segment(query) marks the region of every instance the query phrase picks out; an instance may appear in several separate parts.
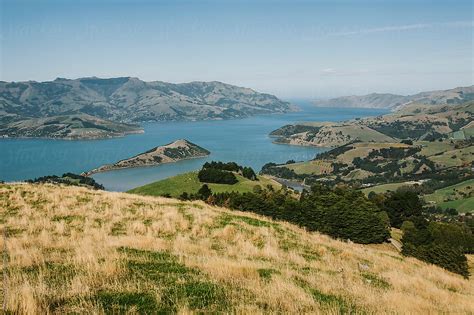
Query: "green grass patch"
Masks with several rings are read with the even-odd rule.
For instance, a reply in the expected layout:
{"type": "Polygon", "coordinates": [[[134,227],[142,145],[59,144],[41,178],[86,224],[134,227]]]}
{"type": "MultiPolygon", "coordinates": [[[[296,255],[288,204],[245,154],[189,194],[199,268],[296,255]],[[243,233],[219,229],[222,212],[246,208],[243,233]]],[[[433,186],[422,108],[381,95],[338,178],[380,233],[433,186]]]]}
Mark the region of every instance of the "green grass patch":
{"type": "Polygon", "coordinates": [[[451,208],[455,208],[458,212],[465,213],[469,212],[472,213],[474,212],[474,197],[470,197],[470,198],[463,199],[444,202],[443,202],[437,205],[444,209],[451,208]]]}
{"type": "Polygon", "coordinates": [[[100,291],[93,298],[93,300],[97,300],[107,314],[125,314],[131,309],[140,314],[153,314],[161,310],[155,298],[152,294],[145,292],[118,292],[100,291]]]}
{"type": "Polygon", "coordinates": [[[367,272],[365,272],[361,274],[362,278],[369,284],[374,287],[383,289],[387,289],[391,287],[390,283],[388,282],[384,279],[375,274],[367,272]]]}
{"type": "Polygon", "coordinates": [[[265,281],[270,281],[272,277],[273,274],[279,274],[281,273],[277,270],[273,269],[269,268],[271,269],[261,268],[263,269],[257,269],[257,271],[261,279],[265,281]]]}
{"type": "MultiPolygon", "coordinates": [[[[139,250],[128,248],[122,248],[119,250],[127,256],[127,269],[129,270],[130,276],[139,278],[161,288],[161,300],[159,304],[153,306],[152,302],[146,304],[154,308],[149,310],[150,313],[175,313],[179,307],[185,305],[192,310],[206,312],[217,312],[229,309],[230,304],[226,296],[224,288],[217,284],[208,280],[206,276],[196,269],[190,268],[179,262],[178,258],[166,252],[155,252],[139,250]]],[[[128,306],[122,303],[123,308],[128,306]]]]}
{"type": "Polygon", "coordinates": [[[39,265],[34,265],[26,267],[21,268],[21,273],[33,278],[37,277],[41,274],[44,280],[44,283],[49,287],[56,290],[58,288],[68,285],[69,281],[78,274],[78,270],[75,269],[74,266],[50,262],[46,262],[45,264],[39,265]]]}
{"type": "Polygon", "coordinates": [[[220,228],[224,227],[228,225],[237,225],[238,222],[242,222],[249,225],[257,227],[274,227],[275,229],[280,228],[278,224],[249,217],[243,216],[239,216],[227,214],[221,214],[217,219],[214,228],[220,228]]]}
{"type": "Polygon", "coordinates": [[[67,215],[63,216],[53,216],[51,220],[54,222],[66,221],[64,222],[68,224],[69,224],[73,222],[74,221],[79,221],[83,222],[85,219],[85,217],[84,216],[72,215],[67,215]]]}
{"type": "MultiPolygon", "coordinates": [[[[189,172],[139,187],[130,190],[129,193],[144,195],[158,196],[169,195],[173,197],[179,197],[184,192],[196,194],[204,183],[199,181],[197,172],[189,172]]],[[[282,186],[274,180],[262,176],[258,176],[259,181],[253,181],[236,174],[238,182],[232,185],[211,183],[207,184],[213,193],[227,192],[231,192],[233,191],[242,193],[247,192],[252,192],[254,187],[258,185],[265,188],[268,184],[274,186],[274,188],[278,189],[282,186]]]]}
{"type": "Polygon", "coordinates": [[[474,212],[474,178],[457,184],[440,189],[436,190],[434,193],[424,196],[425,201],[429,203],[435,204],[439,206],[444,209],[449,208],[453,208],[460,212],[474,212]]]}
{"type": "Polygon", "coordinates": [[[116,236],[122,235],[126,235],[126,231],[125,224],[122,222],[115,222],[112,226],[111,231],[111,235],[116,236]]]}
{"type": "Polygon", "coordinates": [[[399,188],[405,186],[411,186],[411,185],[405,182],[400,182],[402,183],[392,183],[379,185],[363,189],[362,190],[363,193],[367,195],[371,192],[374,192],[378,194],[387,192],[388,191],[395,191],[399,188]]]}
{"type": "Polygon", "coordinates": [[[342,296],[325,293],[313,287],[308,283],[304,280],[299,277],[295,278],[295,283],[309,293],[317,303],[318,302],[323,308],[328,307],[333,308],[333,307],[337,308],[340,314],[355,314],[362,313],[356,307],[353,303],[346,301],[342,296]]]}

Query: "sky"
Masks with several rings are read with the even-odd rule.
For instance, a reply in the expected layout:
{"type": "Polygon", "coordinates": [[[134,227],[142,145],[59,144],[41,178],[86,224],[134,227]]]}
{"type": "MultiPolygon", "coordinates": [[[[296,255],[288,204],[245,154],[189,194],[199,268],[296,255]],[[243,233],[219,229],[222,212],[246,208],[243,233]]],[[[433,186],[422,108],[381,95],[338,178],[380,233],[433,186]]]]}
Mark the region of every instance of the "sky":
{"type": "Polygon", "coordinates": [[[49,81],[59,77],[72,78],[96,76],[103,77],[132,76],[147,81],[187,82],[192,81],[219,81],[252,88],[288,99],[315,99],[376,92],[384,93],[411,94],[426,90],[445,89],[473,84],[473,37],[474,23],[472,1],[403,0],[393,1],[338,0],[326,1],[249,1],[212,1],[74,0],[0,0],[0,81],[49,81]]]}

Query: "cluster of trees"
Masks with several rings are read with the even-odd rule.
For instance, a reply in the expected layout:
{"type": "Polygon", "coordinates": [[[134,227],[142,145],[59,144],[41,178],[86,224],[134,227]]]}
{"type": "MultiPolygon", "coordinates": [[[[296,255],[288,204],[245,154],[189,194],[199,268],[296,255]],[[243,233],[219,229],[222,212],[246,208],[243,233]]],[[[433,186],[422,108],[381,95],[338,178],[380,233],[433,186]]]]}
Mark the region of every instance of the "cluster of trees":
{"type": "Polygon", "coordinates": [[[362,244],[386,242],[390,236],[390,227],[400,228],[403,232],[402,243],[403,243],[402,254],[415,257],[421,260],[438,265],[446,269],[468,277],[469,273],[465,254],[474,252],[474,218],[468,217],[465,222],[458,222],[450,223],[430,221],[424,212],[423,204],[416,192],[404,189],[382,194],[370,194],[368,199],[359,191],[344,187],[331,188],[323,185],[314,185],[309,192],[305,190],[297,199],[293,193],[283,189],[277,192],[270,186],[263,190],[259,185],[253,192],[241,193],[235,192],[213,193],[207,185],[203,185],[196,195],[182,194],[181,200],[200,199],[212,204],[242,211],[248,211],[297,224],[311,231],[318,231],[337,238],[349,240],[362,244]]]}
{"type": "Polygon", "coordinates": [[[334,159],[348,151],[352,149],[354,143],[361,142],[357,140],[341,146],[332,149],[324,152],[318,153],[315,158],[315,160],[334,159]]]}
{"type": "Polygon", "coordinates": [[[402,241],[403,245],[402,249],[402,253],[408,256],[412,256],[424,261],[438,265],[448,270],[462,275],[467,278],[469,275],[466,253],[473,253],[474,247],[474,239],[471,232],[465,227],[450,223],[430,222],[426,220],[420,219],[414,221],[405,221],[402,226],[403,234],[402,241]]]}
{"type": "Polygon", "coordinates": [[[251,180],[258,180],[257,175],[251,167],[245,167],[241,166],[234,162],[219,162],[213,161],[211,162],[206,162],[198,173],[198,177],[201,182],[214,183],[229,184],[231,185],[239,182],[233,172],[238,173],[244,177],[251,180]]]}
{"type": "Polygon", "coordinates": [[[379,209],[374,202],[367,199],[362,192],[346,188],[330,188],[326,186],[318,185],[313,186],[310,192],[305,191],[297,198],[287,190],[276,191],[270,186],[265,189],[257,189],[253,192],[241,193],[234,192],[214,193],[204,184],[196,195],[181,194],[182,199],[191,199],[196,198],[204,200],[208,203],[243,211],[248,211],[297,224],[311,231],[318,231],[339,238],[364,244],[373,243],[382,243],[390,238],[389,221],[387,214],[379,209]]]}
{"type": "Polygon", "coordinates": [[[45,183],[62,184],[74,186],[87,186],[99,190],[105,190],[104,186],[98,183],[91,177],[84,176],[72,173],[65,173],[60,177],[55,175],[45,176],[33,179],[27,180],[25,182],[34,183],[45,183]]]}
{"type": "Polygon", "coordinates": [[[281,178],[293,180],[301,180],[305,179],[306,175],[302,175],[296,174],[293,170],[286,167],[285,166],[270,162],[264,165],[261,170],[260,173],[278,177],[281,178]]]}
{"type": "Polygon", "coordinates": [[[369,125],[369,127],[386,135],[397,138],[410,139],[419,139],[433,130],[433,126],[443,124],[440,122],[421,122],[399,121],[394,121],[394,122],[379,124],[373,124],[369,125]]]}
{"type": "Polygon", "coordinates": [[[457,273],[467,277],[469,276],[467,261],[465,254],[474,252],[474,240],[473,229],[463,222],[449,222],[451,223],[429,221],[429,216],[425,216],[423,204],[417,193],[411,189],[401,188],[394,192],[390,192],[383,194],[370,194],[369,199],[376,203],[380,209],[387,213],[390,221],[390,226],[402,229],[403,233],[402,242],[402,253],[408,256],[412,256],[424,261],[438,265],[446,269],[457,273]]]}
{"type": "Polygon", "coordinates": [[[226,184],[231,185],[237,183],[238,181],[235,175],[231,172],[213,168],[202,168],[198,173],[198,177],[200,182],[213,183],[226,184]]]}
{"type": "MultiPolygon", "coordinates": [[[[393,148],[383,148],[378,150],[374,150],[369,153],[367,157],[369,159],[375,158],[382,157],[386,159],[401,159],[415,154],[421,150],[421,147],[401,148],[391,147],[393,148]]],[[[407,142],[407,139],[403,141],[407,142]]],[[[413,144],[413,142],[410,143],[413,144]]]]}

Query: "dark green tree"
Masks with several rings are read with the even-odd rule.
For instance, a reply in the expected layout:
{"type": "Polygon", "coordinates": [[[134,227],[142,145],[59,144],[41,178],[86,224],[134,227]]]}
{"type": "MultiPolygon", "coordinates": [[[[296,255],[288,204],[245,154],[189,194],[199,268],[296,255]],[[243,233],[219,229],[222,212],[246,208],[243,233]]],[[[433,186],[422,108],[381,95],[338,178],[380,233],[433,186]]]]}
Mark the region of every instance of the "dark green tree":
{"type": "Polygon", "coordinates": [[[388,215],[390,219],[390,223],[392,227],[400,228],[403,222],[412,218],[413,217],[417,217],[422,215],[422,210],[423,206],[421,201],[417,193],[412,191],[403,189],[396,190],[398,191],[388,193],[386,197],[382,202],[381,207],[388,215]]]}
{"type": "Polygon", "coordinates": [[[211,190],[208,186],[209,185],[205,184],[201,186],[201,187],[198,191],[198,195],[202,200],[206,200],[212,195],[212,191],[211,190]]]}

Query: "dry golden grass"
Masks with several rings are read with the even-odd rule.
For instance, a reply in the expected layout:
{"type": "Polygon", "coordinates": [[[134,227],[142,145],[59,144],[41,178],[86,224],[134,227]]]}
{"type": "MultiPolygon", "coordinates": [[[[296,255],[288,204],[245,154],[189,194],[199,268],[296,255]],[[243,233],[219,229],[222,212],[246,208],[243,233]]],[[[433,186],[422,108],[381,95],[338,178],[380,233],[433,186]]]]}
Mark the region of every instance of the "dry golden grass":
{"type": "Polygon", "coordinates": [[[161,311],[187,313],[195,311],[249,313],[339,313],[344,312],[365,313],[448,313],[465,314],[474,312],[474,282],[411,258],[405,258],[390,249],[344,243],[316,233],[310,233],[288,223],[276,222],[256,215],[212,207],[200,202],[182,202],[172,199],[93,191],[83,188],[42,185],[0,185],[0,220],[10,233],[6,243],[9,257],[7,286],[6,299],[9,312],[26,314],[63,313],[104,313],[116,312],[143,313],[161,311]]]}

